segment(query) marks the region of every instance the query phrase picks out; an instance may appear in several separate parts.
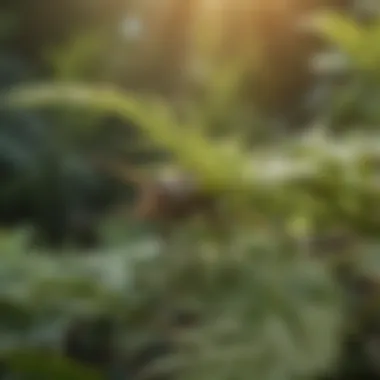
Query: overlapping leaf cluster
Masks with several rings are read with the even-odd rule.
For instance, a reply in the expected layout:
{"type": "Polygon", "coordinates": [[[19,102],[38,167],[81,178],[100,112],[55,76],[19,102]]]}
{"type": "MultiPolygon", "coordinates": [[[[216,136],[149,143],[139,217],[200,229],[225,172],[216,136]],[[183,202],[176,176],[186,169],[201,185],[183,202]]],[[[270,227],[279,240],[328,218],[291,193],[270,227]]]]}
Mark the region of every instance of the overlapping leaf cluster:
{"type": "MultiPolygon", "coordinates": [[[[132,333],[130,326],[145,327],[136,321],[147,319],[168,301],[181,305],[195,305],[202,321],[190,339],[193,349],[177,358],[173,365],[181,367],[185,379],[248,379],[255,377],[265,380],[283,380],[313,378],[331,366],[339,353],[342,331],[346,324],[344,298],[329,263],[312,256],[309,240],[332,231],[342,231],[350,237],[375,239],[380,228],[379,135],[366,133],[337,138],[319,131],[253,151],[246,146],[239,135],[217,140],[207,134],[207,119],[199,116],[179,120],[169,105],[161,101],[131,96],[115,89],[75,85],[47,84],[13,90],[6,98],[7,106],[28,107],[62,105],[112,113],[133,121],[155,145],[171,153],[176,165],[195,174],[201,185],[222,198],[228,206],[224,215],[229,225],[229,235],[223,245],[189,230],[161,250],[160,254],[142,261],[131,259],[141,248],[125,246],[121,255],[102,254],[107,262],[94,266],[95,255],[81,263],[76,259],[23,254],[23,246],[14,247],[2,241],[3,264],[0,279],[4,283],[2,325],[16,348],[39,345],[34,333],[40,325],[60,328],[67,318],[79,312],[106,311],[120,317],[126,332],[132,333]],[[110,267],[110,277],[105,276],[110,267]]],[[[59,339],[53,332],[46,341],[59,352],[59,339]]],[[[36,361],[45,373],[53,370],[36,361]]],[[[93,378],[78,372],[77,378],[93,378]]],[[[364,249],[358,253],[365,259],[367,253],[364,249]]],[[[13,352],[11,348],[4,343],[6,352],[13,352]]]]}

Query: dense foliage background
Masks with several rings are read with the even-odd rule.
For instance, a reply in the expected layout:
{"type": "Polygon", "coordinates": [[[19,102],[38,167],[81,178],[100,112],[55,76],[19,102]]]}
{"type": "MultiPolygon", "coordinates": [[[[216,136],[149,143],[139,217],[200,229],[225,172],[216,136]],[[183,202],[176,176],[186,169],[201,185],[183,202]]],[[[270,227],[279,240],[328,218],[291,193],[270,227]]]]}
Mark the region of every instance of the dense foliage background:
{"type": "Polygon", "coordinates": [[[379,177],[380,9],[376,1],[306,0],[283,2],[276,0],[242,0],[211,2],[200,0],[122,1],[78,0],[14,1],[0,3],[0,186],[1,260],[0,279],[1,379],[208,379],[317,380],[380,379],[379,270],[380,194],[379,177]],[[97,163],[103,159],[116,160],[126,167],[140,168],[151,180],[167,169],[181,169],[196,178],[200,188],[217,203],[217,213],[211,221],[201,217],[168,224],[168,220],[137,220],[133,211],[142,191],[132,181],[116,178],[97,163]]]}

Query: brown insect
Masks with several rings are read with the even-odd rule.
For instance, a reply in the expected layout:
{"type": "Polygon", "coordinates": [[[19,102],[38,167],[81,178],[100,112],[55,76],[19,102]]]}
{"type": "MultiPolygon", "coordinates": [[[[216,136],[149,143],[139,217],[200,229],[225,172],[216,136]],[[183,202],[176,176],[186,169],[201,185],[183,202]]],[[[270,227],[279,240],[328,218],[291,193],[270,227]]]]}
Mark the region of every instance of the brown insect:
{"type": "Polygon", "coordinates": [[[126,182],[135,184],[138,188],[138,197],[135,205],[133,214],[139,220],[164,224],[169,224],[182,223],[196,216],[200,216],[205,217],[209,220],[214,220],[217,212],[217,197],[201,188],[197,182],[189,175],[182,173],[176,173],[175,175],[167,176],[162,175],[154,178],[152,174],[144,173],[136,168],[127,164],[103,162],[101,164],[103,168],[120,179],[126,182]]]}

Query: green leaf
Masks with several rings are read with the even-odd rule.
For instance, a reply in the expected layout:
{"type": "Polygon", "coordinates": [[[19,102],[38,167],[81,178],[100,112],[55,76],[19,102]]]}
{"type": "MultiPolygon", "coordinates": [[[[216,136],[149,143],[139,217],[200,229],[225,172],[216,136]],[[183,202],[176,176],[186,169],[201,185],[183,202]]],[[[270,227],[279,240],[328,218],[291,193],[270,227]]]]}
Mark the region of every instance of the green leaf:
{"type": "Polygon", "coordinates": [[[360,58],[363,53],[362,46],[364,40],[366,36],[364,32],[355,21],[341,14],[333,12],[323,12],[315,15],[311,20],[313,27],[325,37],[325,38],[351,57],[355,59],[360,58]]]}

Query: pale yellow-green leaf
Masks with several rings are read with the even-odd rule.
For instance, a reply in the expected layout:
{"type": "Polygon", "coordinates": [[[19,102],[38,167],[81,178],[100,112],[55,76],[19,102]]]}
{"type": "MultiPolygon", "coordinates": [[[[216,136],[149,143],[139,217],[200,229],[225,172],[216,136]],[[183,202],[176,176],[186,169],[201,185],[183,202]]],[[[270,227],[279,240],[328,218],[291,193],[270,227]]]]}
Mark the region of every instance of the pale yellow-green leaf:
{"type": "Polygon", "coordinates": [[[363,53],[362,46],[365,36],[366,38],[364,31],[359,26],[359,25],[349,18],[340,14],[332,12],[322,12],[314,16],[311,21],[314,28],[318,31],[328,40],[342,50],[342,51],[355,59],[360,59],[363,53]]]}

